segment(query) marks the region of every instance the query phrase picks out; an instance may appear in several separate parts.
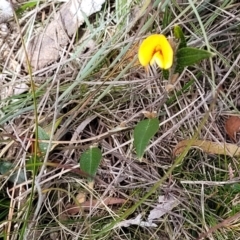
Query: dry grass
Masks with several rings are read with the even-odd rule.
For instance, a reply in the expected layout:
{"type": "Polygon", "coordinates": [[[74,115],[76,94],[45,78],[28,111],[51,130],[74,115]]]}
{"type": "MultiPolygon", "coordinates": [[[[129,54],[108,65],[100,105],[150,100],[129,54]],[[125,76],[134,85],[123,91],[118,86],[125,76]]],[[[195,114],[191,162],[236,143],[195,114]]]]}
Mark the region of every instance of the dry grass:
{"type": "MultiPolygon", "coordinates": [[[[225,156],[210,155],[196,149],[190,151],[172,171],[168,171],[176,160],[171,153],[179,141],[190,138],[198,132],[198,138],[218,142],[230,141],[225,132],[224,123],[227,116],[239,113],[240,29],[240,3],[233,1],[224,1],[199,1],[192,8],[191,1],[177,1],[168,5],[166,15],[155,5],[138,20],[136,17],[141,6],[137,1],[122,9],[120,3],[107,2],[101,11],[90,18],[92,33],[87,24],[81,27],[86,42],[93,40],[94,45],[89,45],[87,50],[82,53],[82,44],[75,39],[65,55],[61,56],[58,62],[32,73],[37,97],[33,99],[31,90],[20,95],[10,95],[0,101],[1,127],[0,159],[14,164],[16,172],[23,172],[28,180],[19,186],[8,181],[10,173],[1,176],[1,237],[9,239],[99,239],[195,239],[202,233],[239,212],[239,166],[238,159],[225,156]],[[135,51],[139,41],[151,32],[162,32],[167,35],[172,35],[172,28],[177,24],[181,26],[187,38],[188,45],[209,50],[217,54],[213,59],[203,61],[199,64],[185,69],[175,84],[175,90],[167,94],[165,87],[167,83],[158,68],[148,72],[136,63],[135,51]],[[161,123],[159,131],[152,140],[141,163],[137,160],[132,143],[133,128],[139,120],[144,119],[143,111],[157,111],[161,123]],[[136,217],[139,213],[147,215],[156,204],[159,195],[172,196],[179,200],[180,204],[157,221],[158,228],[133,226],[114,229],[114,225],[125,219],[136,217]],[[26,171],[26,164],[33,158],[32,141],[36,118],[34,114],[34,100],[37,105],[38,119],[39,125],[50,133],[50,139],[58,142],[54,149],[39,157],[40,161],[47,163],[43,170],[42,165],[34,174],[26,171]],[[97,174],[94,190],[90,190],[85,179],[79,172],[73,172],[69,167],[77,169],[82,152],[93,144],[98,144],[103,154],[103,159],[97,174]],[[74,215],[67,212],[68,205],[75,203],[77,194],[82,191],[91,192],[88,196],[88,200],[101,199],[112,197],[127,200],[125,204],[96,206],[89,211],[81,211],[74,215]],[[214,105],[210,107],[215,93],[221,86],[222,91],[218,94],[214,105]],[[110,132],[119,125],[127,127],[125,131],[110,132]],[[229,177],[230,166],[233,172],[234,184],[229,177]],[[32,178],[38,188],[33,191],[32,178]],[[217,185],[218,181],[226,184],[217,185]],[[61,141],[69,141],[68,145],[61,141]],[[207,115],[205,123],[201,125],[207,115]]],[[[10,22],[12,31],[8,45],[8,53],[0,64],[2,89],[17,81],[29,83],[29,75],[24,69],[18,71],[7,63],[8,59],[17,60],[16,52],[21,43],[15,22],[10,22]]],[[[237,219],[216,229],[209,235],[209,239],[240,239],[240,233],[237,219]]],[[[21,26],[25,34],[37,23],[28,21],[30,12],[34,14],[35,9],[23,12],[21,26]]],[[[51,14],[53,3],[50,1],[44,5],[46,15],[51,14]]],[[[60,4],[55,4],[57,10],[60,4]]],[[[47,20],[41,24],[48,24],[47,20]]]]}

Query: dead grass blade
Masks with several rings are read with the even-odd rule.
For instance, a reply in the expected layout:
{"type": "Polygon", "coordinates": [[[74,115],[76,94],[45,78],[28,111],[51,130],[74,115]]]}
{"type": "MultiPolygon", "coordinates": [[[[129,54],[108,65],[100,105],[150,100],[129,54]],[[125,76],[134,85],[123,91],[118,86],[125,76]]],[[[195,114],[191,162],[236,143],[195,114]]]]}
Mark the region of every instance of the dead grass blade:
{"type": "Polygon", "coordinates": [[[187,147],[192,148],[197,148],[201,150],[206,153],[211,154],[218,154],[231,156],[231,157],[240,155],[240,147],[235,144],[215,142],[204,140],[200,140],[188,139],[190,140],[186,140],[180,141],[174,149],[173,153],[176,157],[176,155],[180,155],[187,147]]]}

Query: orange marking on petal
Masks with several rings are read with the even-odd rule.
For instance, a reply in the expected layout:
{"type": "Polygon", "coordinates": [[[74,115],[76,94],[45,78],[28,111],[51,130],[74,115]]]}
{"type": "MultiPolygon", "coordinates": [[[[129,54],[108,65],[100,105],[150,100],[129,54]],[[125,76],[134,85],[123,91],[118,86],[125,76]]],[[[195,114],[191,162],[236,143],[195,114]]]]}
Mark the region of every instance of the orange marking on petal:
{"type": "Polygon", "coordinates": [[[168,69],[172,66],[173,62],[173,50],[170,44],[165,36],[161,34],[153,34],[155,35],[151,35],[144,40],[143,41],[140,45],[138,53],[139,62],[140,62],[142,66],[146,66],[150,64],[156,63],[159,67],[164,69],[168,69]]]}

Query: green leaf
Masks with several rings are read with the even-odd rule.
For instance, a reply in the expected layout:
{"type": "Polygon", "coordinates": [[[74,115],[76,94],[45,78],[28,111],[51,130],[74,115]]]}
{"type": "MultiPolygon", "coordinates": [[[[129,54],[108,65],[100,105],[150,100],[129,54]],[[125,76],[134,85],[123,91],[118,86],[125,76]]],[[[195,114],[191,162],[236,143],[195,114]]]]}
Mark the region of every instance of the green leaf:
{"type": "Polygon", "coordinates": [[[199,62],[204,59],[214,56],[214,54],[205,50],[201,50],[196,48],[185,47],[178,50],[177,53],[176,58],[177,56],[177,65],[175,71],[181,73],[184,67],[192,65],[199,62]]]}
{"type": "Polygon", "coordinates": [[[233,193],[240,193],[240,184],[238,183],[234,183],[236,184],[232,184],[231,187],[233,191],[233,193]]]}
{"type": "Polygon", "coordinates": [[[141,157],[142,158],[146,148],[149,143],[150,139],[156,134],[159,128],[159,120],[156,118],[152,118],[154,119],[146,119],[139,122],[136,126],[134,130],[134,146],[136,149],[137,156],[141,161],[141,157]]]}
{"type": "Polygon", "coordinates": [[[4,161],[1,161],[0,164],[0,173],[3,175],[9,175],[11,176],[7,179],[13,183],[17,182],[15,183],[19,184],[25,182],[25,175],[23,170],[22,169],[17,172],[13,173],[12,174],[12,169],[13,171],[15,167],[12,163],[4,161]]]}
{"type": "Polygon", "coordinates": [[[177,25],[174,27],[174,34],[175,38],[177,38],[180,42],[178,48],[179,49],[187,47],[187,45],[185,37],[181,28],[177,25]]]}
{"type": "Polygon", "coordinates": [[[89,175],[88,180],[91,181],[95,176],[101,160],[102,158],[102,154],[100,149],[96,147],[89,147],[91,148],[87,150],[81,155],[80,160],[80,169],[89,175]]]}
{"type": "MultiPolygon", "coordinates": [[[[52,122],[50,123],[46,126],[44,128],[45,132],[49,135],[51,134],[52,128],[53,123],[52,122]]],[[[62,121],[63,117],[59,117],[54,123],[54,131],[58,128],[62,121]]]]}
{"type": "Polygon", "coordinates": [[[18,9],[17,7],[16,13],[18,16],[22,14],[25,10],[31,9],[36,6],[38,2],[37,0],[32,0],[34,1],[29,1],[24,4],[22,4],[18,9]]]}
{"type": "MultiPolygon", "coordinates": [[[[46,131],[44,129],[39,126],[38,127],[38,136],[39,140],[49,140],[50,138],[46,131]]],[[[40,152],[45,154],[48,148],[48,144],[50,143],[39,142],[39,146],[40,152]]]]}

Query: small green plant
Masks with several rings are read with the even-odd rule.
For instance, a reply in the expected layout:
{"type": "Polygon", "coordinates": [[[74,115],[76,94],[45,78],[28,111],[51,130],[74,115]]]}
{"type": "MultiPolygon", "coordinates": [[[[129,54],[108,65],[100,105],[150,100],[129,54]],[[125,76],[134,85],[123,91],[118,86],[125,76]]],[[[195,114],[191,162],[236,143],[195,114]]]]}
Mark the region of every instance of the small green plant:
{"type": "Polygon", "coordinates": [[[88,176],[87,178],[89,182],[91,182],[93,181],[98,169],[100,162],[102,158],[102,154],[100,149],[96,147],[90,147],[89,149],[84,152],[83,153],[80,158],[80,166],[81,170],[85,172],[88,176]]]}
{"type": "MultiPolygon", "coordinates": [[[[139,61],[142,66],[146,67],[150,64],[151,65],[155,64],[163,70],[164,78],[168,78],[170,81],[174,76],[174,74],[180,74],[184,69],[186,67],[197,63],[204,59],[214,56],[214,54],[208,51],[190,47],[187,47],[186,40],[182,30],[179,26],[175,26],[174,31],[175,40],[170,42],[164,35],[160,34],[154,34],[149,36],[141,43],[139,48],[138,55],[139,61]]],[[[159,120],[156,118],[152,118],[141,121],[137,124],[134,130],[134,145],[136,149],[137,157],[141,160],[144,154],[144,152],[150,140],[156,133],[158,129],[159,124],[159,120]]]]}
{"type": "MultiPolygon", "coordinates": [[[[44,129],[39,126],[38,127],[38,136],[39,140],[50,140],[50,138],[48,134],[44,129]]],[[[48,147],[49,143],[41,142],[39,142],[39,151],[44,154],[46,154],[48,147]]]]}
{"type": "Polygon", "coordinates": [[[134,146],[136,149],[137,157],[141,160],[144,154],[146,148],[149,143],[150,139],[156,134],[159,128],[159,121],[157,118],[153,118],[151,119],[146,119],[139,122],[136,126],[134,130],[134,146]]]}

